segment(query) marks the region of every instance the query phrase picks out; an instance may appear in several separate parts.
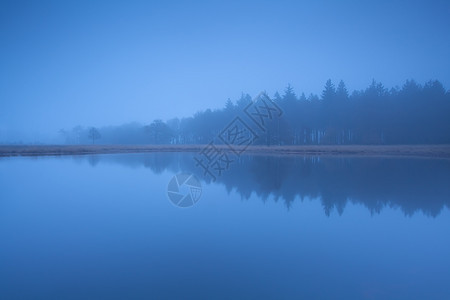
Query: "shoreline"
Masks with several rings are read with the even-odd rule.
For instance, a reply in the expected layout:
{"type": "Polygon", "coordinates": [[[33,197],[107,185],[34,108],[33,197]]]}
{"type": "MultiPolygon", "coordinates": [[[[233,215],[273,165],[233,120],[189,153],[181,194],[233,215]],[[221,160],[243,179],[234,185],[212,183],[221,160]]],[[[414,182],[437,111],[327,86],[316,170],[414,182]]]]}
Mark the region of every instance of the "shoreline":
{"type": "MultiPolygon", "coordinates": [[[[450,145],[321,145],[269,146],[251,145],[241,154],[249,154],[285,156],[382,156],[405,157],[442,158],[450,158],[450,145]]],[[[176,152],[199,152],[207,145],[19,145],[0,145],[0,157],[29,156],[52,156],[75,155],[109,154],[132,153],[153,153],[176,152]]],[[[229,147],[225,145],[214,145],[218,148],[224,151],[232,153],[229,147]]]]}

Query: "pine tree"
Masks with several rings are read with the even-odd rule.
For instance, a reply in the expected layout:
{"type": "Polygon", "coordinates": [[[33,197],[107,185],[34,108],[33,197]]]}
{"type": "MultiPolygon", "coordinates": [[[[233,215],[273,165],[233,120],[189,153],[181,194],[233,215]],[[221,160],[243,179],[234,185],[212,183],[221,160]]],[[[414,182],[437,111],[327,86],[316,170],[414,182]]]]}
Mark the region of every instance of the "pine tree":
{"type": "Polygon", "coordinates": [[[348,91],[346,87],[344,82],[341,80],[338,85],[336,92],[336,98],[340,101],[344,101],[348,100],[349,96],[348,91]]]}
{"type": "Polygon", "coordinates": [[[322,100],[325,102],[331,102],[335,99],[336,93],[335,87],[332,82],[329,78],[326,82],[324,89],[322,93],[322,100]]]}

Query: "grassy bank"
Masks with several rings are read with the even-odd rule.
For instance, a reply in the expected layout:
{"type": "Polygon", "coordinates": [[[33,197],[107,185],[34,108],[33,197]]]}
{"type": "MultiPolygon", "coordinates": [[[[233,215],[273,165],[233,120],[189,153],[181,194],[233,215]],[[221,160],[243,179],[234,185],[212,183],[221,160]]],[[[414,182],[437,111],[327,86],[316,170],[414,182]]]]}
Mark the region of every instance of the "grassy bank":
{"type": "MultiPolygon", "coordinates": [[[[276,155],[298,155],[317,156],[315,155],[338,156],[350,155],[359,156],[406,156],[419,157],[442,158],[450,158],[450,145],[391,145],[387,146],[371,145],[312,145],[310,146],[251,146],[246,149],[245,154],[276,155]]],[[[163,152],[200,152],[206,145],[51,145],[5,146],[0,146],[0,157],[17,156],[46,156],[69,155],[103,154],[122,153],[140,153],[163,152]]],[[[224,145],[216,146],[225,151],[230,151],[228,147],[224,145]]]]}

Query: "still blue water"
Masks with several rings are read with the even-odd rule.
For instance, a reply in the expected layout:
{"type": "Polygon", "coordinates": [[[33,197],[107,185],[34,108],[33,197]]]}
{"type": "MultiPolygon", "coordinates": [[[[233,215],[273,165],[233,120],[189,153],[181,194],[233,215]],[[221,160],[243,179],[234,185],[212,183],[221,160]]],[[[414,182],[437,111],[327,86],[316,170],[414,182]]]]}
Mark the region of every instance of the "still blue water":
{"type": "Polygon", "coordinates": [[[294,158],[247,156],[235,164],[214,182],[195,167],[190,154],[123,154],[72,157],[4,158],[0,160],[0,299],[300,299],[450,299],[450,162],[445,160],[370,158],[294,158]],[[192,208],[177,208],[167,198],[167,184],[179,172],[195,173],[203,187],[201,198],[192,208]]]}

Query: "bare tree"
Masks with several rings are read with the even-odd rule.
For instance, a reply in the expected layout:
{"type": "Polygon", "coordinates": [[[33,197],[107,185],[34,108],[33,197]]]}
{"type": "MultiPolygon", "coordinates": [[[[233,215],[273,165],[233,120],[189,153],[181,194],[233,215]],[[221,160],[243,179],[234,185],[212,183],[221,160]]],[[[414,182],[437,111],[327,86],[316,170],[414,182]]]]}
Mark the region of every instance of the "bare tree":
{"type": "Polygon", "coordinates": [[[88,134],[89,139],[92,139],[92,143],[95,144],[95,140],[100,139],[101,137],[101,135],[97,128],[93,127],[92,126],[89,130],[89,136],[88,134]]]}

